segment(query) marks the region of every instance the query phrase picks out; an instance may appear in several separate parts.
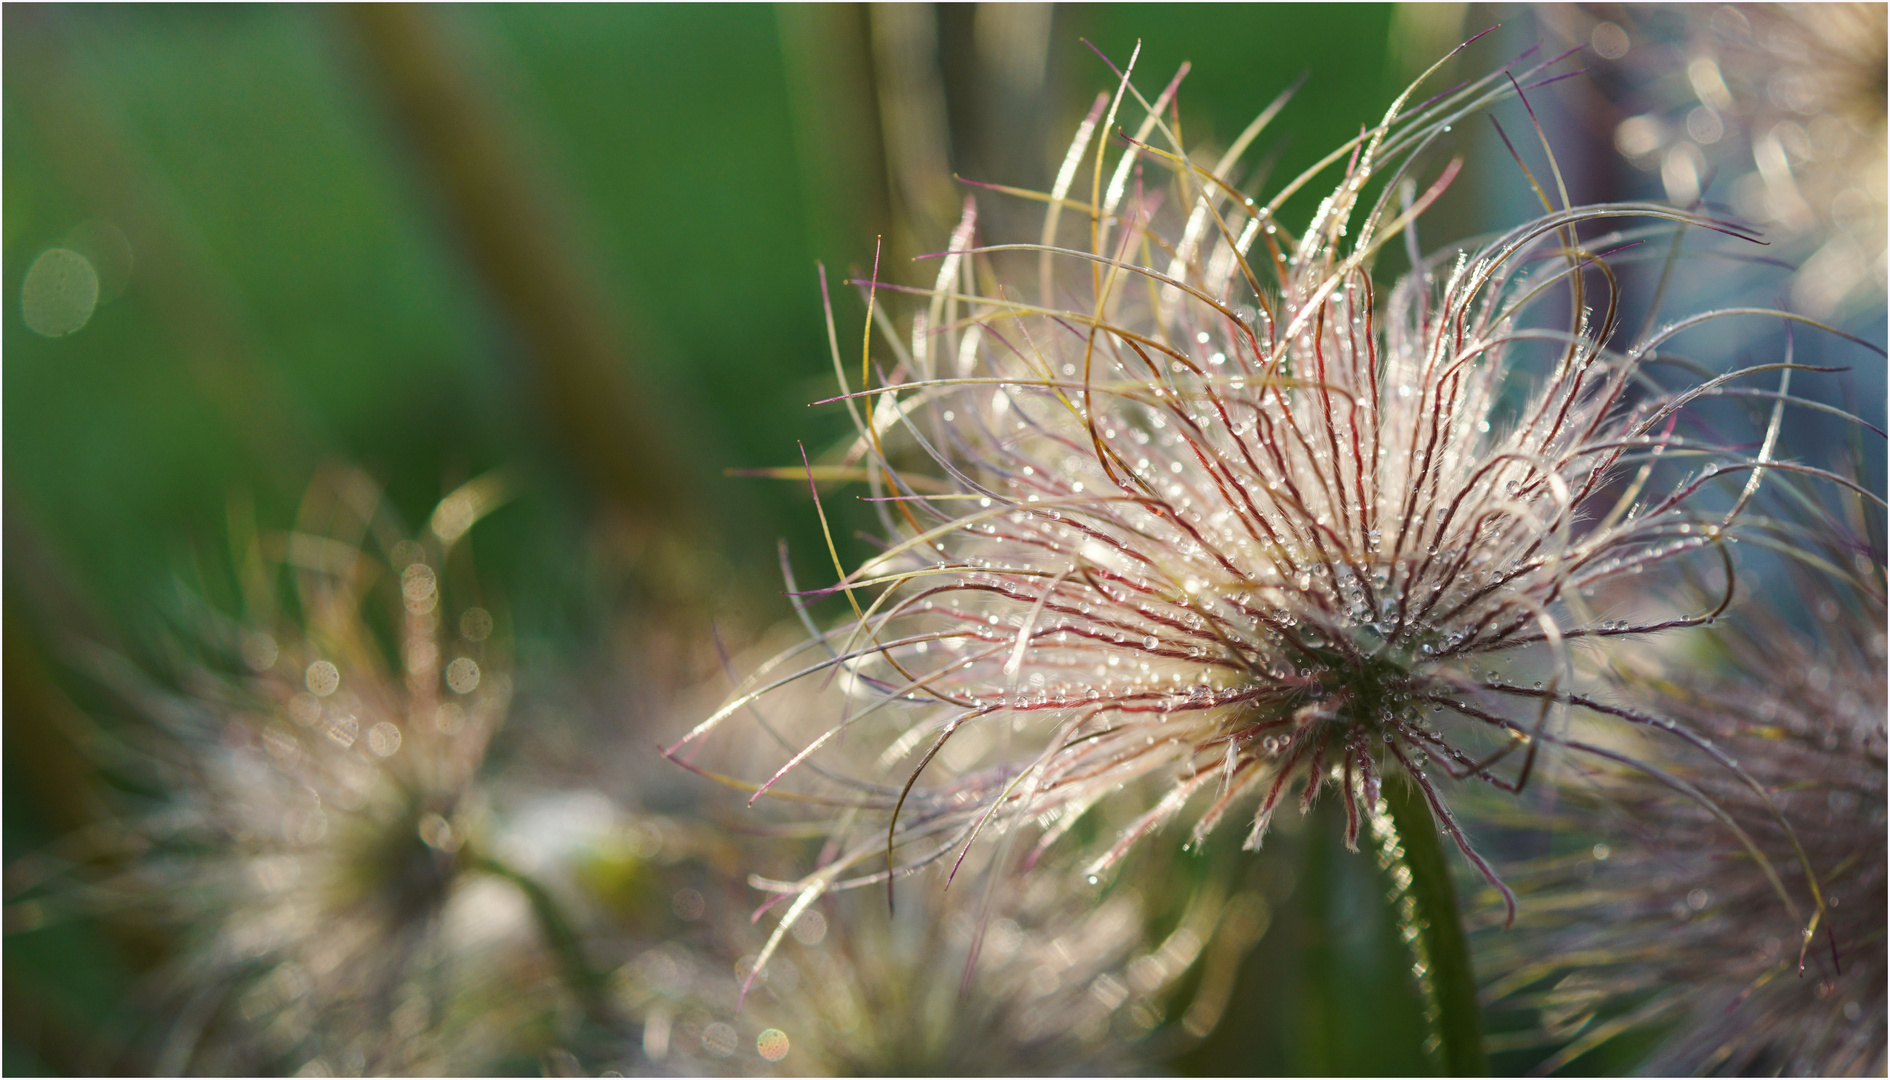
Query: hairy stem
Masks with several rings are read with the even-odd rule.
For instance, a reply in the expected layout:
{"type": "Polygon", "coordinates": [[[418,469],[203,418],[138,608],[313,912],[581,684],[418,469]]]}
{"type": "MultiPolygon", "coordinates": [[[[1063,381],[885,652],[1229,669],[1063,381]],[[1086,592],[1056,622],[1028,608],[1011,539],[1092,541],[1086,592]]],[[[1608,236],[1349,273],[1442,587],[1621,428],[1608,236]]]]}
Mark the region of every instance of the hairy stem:
{"type": "Polygon", "coordinates": [[[1390,875],[1403,934],[1413,953],[1414,971],[1421,988],[1437,1054],[1447,1076],[1488,1076],[1475,979],[1450,872],[1430,806],[1416,784],[1395,779],[1384,786],[1382,800],[1372,815],[1373,830],[1379,842],[1381,864],[1390,875]]]}

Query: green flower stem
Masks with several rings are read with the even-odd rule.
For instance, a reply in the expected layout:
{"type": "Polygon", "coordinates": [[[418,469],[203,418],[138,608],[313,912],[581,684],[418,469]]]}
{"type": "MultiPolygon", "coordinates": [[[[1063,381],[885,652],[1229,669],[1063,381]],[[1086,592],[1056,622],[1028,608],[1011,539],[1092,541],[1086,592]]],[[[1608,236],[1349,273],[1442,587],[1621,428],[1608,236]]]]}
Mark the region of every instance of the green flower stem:
{"type": "Polygon", "coordinates": [[[544,886],[529,876],[490,856],[478,855],[472,861],[478,869],[504,879],[519,889],[526,897],[546,943],[558,963],[560,974],[592,1020],[601,1023],[609,1020],[609,1002],[606,980],[590,963],[578,934],[556,900],[544,886]]]}
{"type": "Polygon", "coordinates": [[[1483,1046],[1481,1018],[1476,983],[1450,871],[1430,806],[1416,784],[1399,776],[1384,784],[1382,811],[1374,814],[1374,828],[1381,846],[1381,861],[1393,877],[1394,897],[1406,940],[1410,943],[1439,1058],[1447,1076],[1488,1076],[1488,1063],[1483,1046]]]}

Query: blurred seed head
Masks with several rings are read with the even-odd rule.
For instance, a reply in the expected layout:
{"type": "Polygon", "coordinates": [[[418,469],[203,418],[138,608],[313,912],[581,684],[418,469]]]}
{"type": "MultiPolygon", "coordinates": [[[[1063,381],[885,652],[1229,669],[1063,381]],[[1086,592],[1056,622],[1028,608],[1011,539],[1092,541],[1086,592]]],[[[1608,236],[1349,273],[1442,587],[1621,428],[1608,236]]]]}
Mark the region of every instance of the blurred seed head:
{"type": "Polygon", "coordinates": [[[237,563],[248,592],[243,618],[227,617],[198,602],[172,687],[162,686],[118,661],[95,664],[112,688],[137,706],[157,732],[148,756],[133,763],[167,792],[154,810],[119,821],[111,846],[136,855],[99,878],[74,867],[74,890],[49,902],[142,913],[181,935],[184,948],[155,974],[150,992],[167,1002],[170,1019],[154,1058],[158,1072],[476,1071],[495,1059],[535,1008],[512,992],[549,979],[521,899],[476,870],[486,802],[478,772],[511,695],[504,639],[455,634],[455,622],[491,623],[490,615],[447,594],[447,580],[470,572],[440,543],[400,540],[370,481],[345,471],[319,479],[304,501],[302,527],[288,533],[238,535],[237,563]]]}
{"type": "Polygon", "coordinates": [[[1517,931],[1482,935],[1478,969],[1497,979],[1485,992],[1497,1008],[1533,1011],[1540,1043],[1560,1048],[1539,1069],[1548,1073],[1623,1032],[1655,1031],[1655,1045],[1641,1067],[1655,1074],[1876,1075],[1885,1070],[1886,963],[1885,612],[1880,529],[1874,560],[1869,545],[1832,532],[1808,549],[1828,572],[1799,574],[1791,601],[1772,609],[1761,599],[1711,631],[1711,653],[1691,657],[1640,652],[1619,657],[1620,698],[1691,733],[1695,746],[1668,741],[1648,749],[1644,770],[1578,758],[1557,785],[1556,832],[1580,841],[1576,850],[1520,869],[1510,877],[1526,901],[1517,931]]]}
{"type": "Polygon", "coordinates": [[[1774,253],[1802,261],[1790,288],[1793,308],[1820,318],[1881,303],[1886,284],[1886,26],[1884,5],[1839,3],[1645,6],[1623,11],[1617,7],[1546,5],[1536,9],[1551,37],[1588,44],[1602,60],[1597,81],[1626,114],[1615,129],[1615,146],[1639,169],[1658,174],[1671,200],[1686,207],[1702,197],[1731,204],[1740,216],[1764,227],[1768,240],[1783,246],[1774,253]]]}
{"type": "MultiPolygon", "coordinates": [[[[722,916],[707,942],[659,944],[634,956],[615,976],[618,995],[637,1025],[636,1050],[622,1070],[711,1075],[908,1075],[947,1072],[969,1075],[1122,1074],[1149,1063],[1162,1036],[1178,1036],[1168,1010],[1183,1011],[1173,992],[1213,941],[1241,951],[1247,942],[1216,939],[1217,930],[1235,910],[1250,923],[1259,898],[1205,887],[1188,898],[1159,941],[1146,936],[1159,911],[1138,893],[1125,889],[1096,906],[1055,872],[1025,880],[1001,879],[997,889],[906,889],[893,912],[874,894],[828,896],[799,916],[783,948],[756,974],[761,933],[737,916],[739,903],[715,903],[722,916]]],[[[1217,1010],[1225,1001],[1199,1003],[1217,1010]]]]}

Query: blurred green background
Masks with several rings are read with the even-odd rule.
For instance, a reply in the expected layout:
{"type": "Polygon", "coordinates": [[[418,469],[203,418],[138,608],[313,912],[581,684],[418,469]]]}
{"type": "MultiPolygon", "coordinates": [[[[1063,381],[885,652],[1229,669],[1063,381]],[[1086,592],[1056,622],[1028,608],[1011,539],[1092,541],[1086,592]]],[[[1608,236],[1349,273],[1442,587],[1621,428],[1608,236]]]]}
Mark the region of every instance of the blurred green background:
{"type": "MultiPolygon", "coordinates": [[[[5,848],[7,861],[94,821],[112,795],[73,737],[87,723],[133,723],[68,668],[69,643],[92,640],[149,664],[161,658],[179,581],[216,602],[234,598],[228,551],[232,512],[281,529],[319,467],[363,467],[415,529],[446,491],[497,468],[516,498],[475,530],[482,577],[506,598],[523,673],[540,664],[655,679],[648,628],[699,635],[712,621],[737,639],[787,615],[775,550],[784,538],[805,581],[829,567],[804,486],[728,473],[798,463],[797,439],[816,456],[842,435],[844,412],[804,406],[832,392],[816,264],[828,267],[842,341],[856,340],[864,306],[840,281],[868,269],[882,235],[888,281],[928,277],[910,258],[942,247],[965,190],[950,175],[1045,188],[1077,121],[1112,75],[1093,49],[1122,64],[1141,41],[1138,83],[1151,93],[1191,61],[1180,104],[1191,141],[1223,144],[1303,72],[1308,81],[1265,139],[1288,177],[1367,124],[1423,65],[1487,23],[1464,5],[741,6],[71,7],[9,4],[4,13],[5,848]],[[49,338],[22,318],[22,282],[41,253],[64,246],[88,255],[99,277],[99,303],[77,331],[49,338]]],[[[1352,953],[1384,961],[1391,924],[1346,914],[1378,894],[1364,860],[1319,864],[1274,927],[1291,939],[1245,970],[1228,1024],[1177,1068],[1222,1071],[1397,1073],[1415,1069],[1416,1002],[1397,964],[1334,962],[1352,953]]],[[[85,920],[9,935],[5,952],[7,1073],[80,1070],[87,1043],[140,1007],[132,988],[174,943],[85,920]]],[[[1475,169],[1433,216],[1440,237],[1468,235],[1488,189],[1515,185],[1475,169]]],[[[641,717],[623,752],[640,752],[688,718],[641,717]]],[[[842,544],[869,519],[834,499],[842,544]]],[[[993,229],[1031,214],[984,200],[993,229]]]]}
{"type": "Polygon", "coordinates": [[[802,408],[831,387],[814,264],[827,263],[849,339],[860,305],[836,279],[871,266],[874,235],[888,236],[887,277],[910,280],[908,257],[940,244],[961,199],[948,173],[1044,187],[1077,118],[1111,76],[1083,39],[1120,64],[1142,39],[1141,82],[1158,87],[1183,59],[1195,64],[1181,99],[1196,140],[1227,139],[1302,71],[1310,81],[1278,126],[1284,173],[1376,117],[1405,74],[1386,57],[1390,9],[1126,7],[1018,17],[969,7],[942,9],[930,27],[875,26],[864,9],[690,6],[441,8],[409,13],[270,7],[22,8],[7,15],[5,239],[8,511],[107,624],[133,627],[186,544],[216,543],[232,491],[255,498],[261,520],[284,520],[317,463],[342,460],[369,468],[413,521],[462,479],[502,464],[524,469],[524,505],[493,521],[487,567],[531,603],[556,608],[560,561],[603,505],[630,519],[686,514],[740,573],[771,577],[775,537],[814,537],[797,488],[722,475],[730,467],[786,464],[839,434],[841,413],[802,408]],[[36,257],[96,220],[122,233],[133,257],[128,279],[76,334],[43,338],[19,318],[20,282],[36,257]],[[875,55],[917,48],[934,69],[930,96],[875,76],[875,55]],[[1007,84],[1003,37],[1048,53],[1007,84]]]}

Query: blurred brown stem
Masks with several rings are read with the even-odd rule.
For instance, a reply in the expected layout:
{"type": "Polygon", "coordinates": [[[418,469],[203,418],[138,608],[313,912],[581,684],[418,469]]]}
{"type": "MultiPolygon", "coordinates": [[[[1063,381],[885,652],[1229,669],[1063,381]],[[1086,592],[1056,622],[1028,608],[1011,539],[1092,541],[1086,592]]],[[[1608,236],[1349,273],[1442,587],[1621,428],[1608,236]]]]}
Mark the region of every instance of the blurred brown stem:
{"type": "Polygon", "coordinates": [[[698,510],[688,500],[685,459],[675,451],[675,434],[626,370],[627,336],[568,226],[554,211],[552,192],[499,119],[496,109],[448,47],[433,10],[402,4],[361,4],[347,9],[365,55],[419,164],[433,182],[443,210],[472,269],[517,332],[550,429],[595,487],[653,533],[688,534],[698,510]]]}
{"type": "Polygon", "coordinates": [[[887,233],[893,220],[874,81],[872,48],[865,7],[836,3],[783,3],[775,8],[794,130],[794,140],[817,257],[830,266],[843,269],[870,254],[873,236],[887,233]]]}

